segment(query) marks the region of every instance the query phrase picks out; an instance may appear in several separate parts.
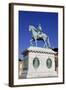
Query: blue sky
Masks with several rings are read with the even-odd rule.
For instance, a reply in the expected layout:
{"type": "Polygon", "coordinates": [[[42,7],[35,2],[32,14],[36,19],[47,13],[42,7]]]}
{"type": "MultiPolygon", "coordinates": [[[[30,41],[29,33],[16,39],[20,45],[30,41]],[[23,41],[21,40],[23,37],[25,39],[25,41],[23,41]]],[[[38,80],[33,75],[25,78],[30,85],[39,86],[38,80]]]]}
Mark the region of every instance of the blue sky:
{"type": "MultiPolygon", "coordinates": [[[[19,54],[23,52],[23,50],[24,50],[30,46],[31,32],[29,32],[29,25],[33,25],[37,28],[39,23],[40,25],[41,23],[42,29],[42,31],[48,35],[49,37],[50,42],[51,44],[51,48],[54,48],[52,47],[57,48],[58,48],[58,13],[48,12],[39,12],[25,11],[19,11],[19,16],[18,14],[19,18],[19,54]]],[[[38,47],[42,47],[43,46],[43,42],[42,41],[38,41],[38,47]]]]}

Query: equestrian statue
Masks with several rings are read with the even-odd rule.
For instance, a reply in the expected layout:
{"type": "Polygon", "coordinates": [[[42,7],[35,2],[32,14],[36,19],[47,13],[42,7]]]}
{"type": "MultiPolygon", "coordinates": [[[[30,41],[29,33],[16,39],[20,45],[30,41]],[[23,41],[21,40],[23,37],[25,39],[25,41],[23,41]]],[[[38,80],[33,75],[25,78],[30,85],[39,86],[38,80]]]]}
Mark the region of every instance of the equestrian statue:
{"type": "Polygon", "coordinates": [[[42,28],[40,23],[36,29],[33,25],[29,25],[29,31],[31,31],[32,35],[32,37],[30,41],[30,45],[33,46],[33,42],[34,40],[37,48],[37,40],[42,40],[44,43],[43,47],[48,48],[50,48],[50,45],[49,38],[46,34],[42,32],[42,28]]]}

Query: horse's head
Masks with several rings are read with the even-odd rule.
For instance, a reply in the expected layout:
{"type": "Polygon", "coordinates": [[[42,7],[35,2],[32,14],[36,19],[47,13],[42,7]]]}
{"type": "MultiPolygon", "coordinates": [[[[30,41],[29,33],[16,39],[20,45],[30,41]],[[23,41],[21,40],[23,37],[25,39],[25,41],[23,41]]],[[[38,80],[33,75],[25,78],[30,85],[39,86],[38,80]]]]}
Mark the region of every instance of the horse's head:
{"type": "Polygon", "coordinates": [[[36,29],[33,25],[29,25],[29,31],[35,31],[36,33],[36,29]]]}

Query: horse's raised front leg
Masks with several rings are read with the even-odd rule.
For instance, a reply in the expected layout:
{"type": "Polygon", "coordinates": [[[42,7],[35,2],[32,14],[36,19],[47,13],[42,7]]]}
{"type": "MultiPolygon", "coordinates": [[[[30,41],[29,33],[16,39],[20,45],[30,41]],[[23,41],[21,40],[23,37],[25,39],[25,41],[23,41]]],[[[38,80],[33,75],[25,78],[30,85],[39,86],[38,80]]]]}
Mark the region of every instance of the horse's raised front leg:
{"type": "Polygon", "coordinates": [[[30,41],[30,45],[33,46],[33,42],[32,44],[33,40],[32,38],[30,41]]]}

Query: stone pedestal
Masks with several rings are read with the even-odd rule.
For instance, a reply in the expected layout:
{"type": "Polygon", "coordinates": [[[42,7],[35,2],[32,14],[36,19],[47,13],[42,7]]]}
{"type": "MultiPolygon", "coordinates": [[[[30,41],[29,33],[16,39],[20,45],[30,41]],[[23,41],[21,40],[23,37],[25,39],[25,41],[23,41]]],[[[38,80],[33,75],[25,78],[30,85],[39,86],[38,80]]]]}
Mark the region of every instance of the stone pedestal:
{"type": "Polygon", "coordinates": [[[32,47],[30,47],[26,50],[25,50],[23,54],[24,54],[24,64],[27,74],[26,73],[26,78],[34,78],[47,77],[52,77],[57,76],[57,72],[55,70],[55,57],[56,51],[55,53],[52,49],[48,48],[33,47],[32,47]]]}

